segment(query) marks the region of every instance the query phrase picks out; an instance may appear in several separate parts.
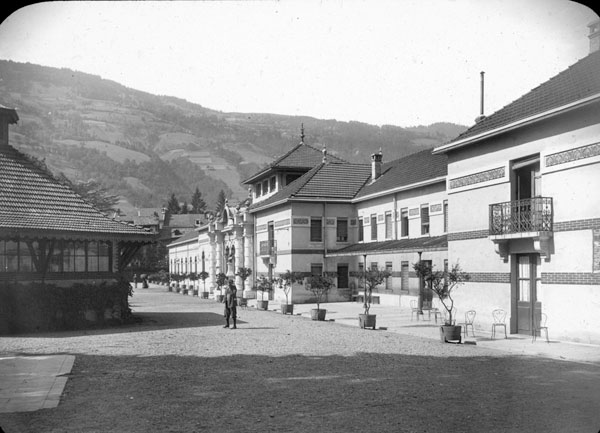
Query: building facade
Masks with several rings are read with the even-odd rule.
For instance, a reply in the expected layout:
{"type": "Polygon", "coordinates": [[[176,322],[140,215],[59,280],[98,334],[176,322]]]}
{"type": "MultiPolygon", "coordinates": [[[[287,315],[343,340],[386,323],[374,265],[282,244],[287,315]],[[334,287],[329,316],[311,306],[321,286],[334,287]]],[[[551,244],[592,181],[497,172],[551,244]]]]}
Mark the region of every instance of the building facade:
{"type": "Polygon", "coordinates": [[[434,154],[446,154],[448,158],[448,178],[447,185],[449,208],[448,259],[452,262],[459,261],[473,279],[457,292],[456,300],[460,310],[476,309],[479,325],[492,328],[492,309],[501,308],[508,313],[507,325],[511,333],[531,335],[544,314],[553,337],[589,343],[600,343],[600,331],[596,326],[600,303],[600,196],[597,192],[600,187],[600,53],[597,49],[571,67],[492,115],[480,119],[474,126],[451,142],[434,150],[434,154]]]}

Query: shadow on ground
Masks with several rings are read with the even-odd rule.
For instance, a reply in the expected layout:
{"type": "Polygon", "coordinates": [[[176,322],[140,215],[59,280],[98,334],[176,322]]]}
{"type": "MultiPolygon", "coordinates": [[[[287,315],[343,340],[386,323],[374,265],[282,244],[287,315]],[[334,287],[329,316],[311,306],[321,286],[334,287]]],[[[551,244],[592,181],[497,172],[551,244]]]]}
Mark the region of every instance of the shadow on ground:
{"type": "Polygon", "coordinates": [[[0,414],[0,426],[7,432],[101,432],[198,431],[225,432],[283,431],[290,432],[420,431],[501,432],[542,431],[546,433],[597,431],[600,424],[597,407],[600,396],[600,374],[595,367],[550,360],[512,357],[435,358],[426,356],[363,353],[353,356],[312,356],[296,355],[272,357],[251,355],[233,355],[218,357],[164,356],[108,356],[78,355],[58,408],[27,413],[0,414]]]}

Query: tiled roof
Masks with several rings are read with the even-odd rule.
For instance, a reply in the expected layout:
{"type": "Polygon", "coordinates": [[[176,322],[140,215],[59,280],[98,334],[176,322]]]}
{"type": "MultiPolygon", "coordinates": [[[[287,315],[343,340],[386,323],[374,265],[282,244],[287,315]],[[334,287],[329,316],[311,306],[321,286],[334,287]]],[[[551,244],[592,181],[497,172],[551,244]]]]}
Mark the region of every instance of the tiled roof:
{"type": "Polygon", "coordinates": [[[350,200],[355,197],[370,175],[370,165],[362,164],[332,162],[326,163],[321,162],[305,174],[288,185],[268,199],[257,203],[251,206],[250,210],[256,210],[284,200],[292,199],[297,200],[326,199],[339,200],[350,200]]]}
{"type": "Polygon", "coordinates": [[[188,232],[187,232],[180,236],[167,246],[168,247],[190,242],[197,241],[199,235],[197,231],[193,230],[188,232]]]}
{"type": "Polygon", "coordinates": [[[437,178],[442,177],[447,175],[447,159],[446,155],[433,155],[430,150],[424,150],[399,159],[383,164],[381,174],[373,183],[368,182],[356,197],[359,198],[418,183],[437,178]]]}
{"type": "MultiPolygon", "coordinates": [[[[323,161],[323,151],[302,142],[283,155],[277,158],[266,168],[244,181],[245,184],[249,183],[265,174],[277,169],[284,170],[309,170],[323,161]]],[[[333,162],[345,162],[341,159],[331,155],[327,155],[327,159],[333,162]]]]}
{"type": "Polygon", "coordinates": [[[200,225],[205,224],[207,221],[204,214],[169,214],[168,227],[175,228],[193,228],[197,226],[196,222],[198,219],[200,225]]]}
{"type": "Polygon", "coordinates": [[[448,143],[448,144],[505,126],[517,121],[558,108],[596,94],[600,93],[600,50],[590,54],[559,74],[535,88],[523,96],[482,120],[448,143]]]}
{"type": "Polygon", "coordinates": [[[48,173],[38,167],[23,154],[10,146],[4,144],[0,149],[0,231],[20,234],[29,231],[75,232],[81,234],[91,234],[115,237],[136,238],[151,241],[152,234],[137,227],[112,220],[87,203],[78,195],[67,187],[59,183],[48,173]]]}
{"type": "Polygon", "coordinates": [[[336,251],[329,251],[327,257],[346,256],[352,256],[378,254],[390,253],[446,250],[448,246],[446,234],[441,236],[405,239],[376,242],[362,243],[358,243],[336,251]]]}

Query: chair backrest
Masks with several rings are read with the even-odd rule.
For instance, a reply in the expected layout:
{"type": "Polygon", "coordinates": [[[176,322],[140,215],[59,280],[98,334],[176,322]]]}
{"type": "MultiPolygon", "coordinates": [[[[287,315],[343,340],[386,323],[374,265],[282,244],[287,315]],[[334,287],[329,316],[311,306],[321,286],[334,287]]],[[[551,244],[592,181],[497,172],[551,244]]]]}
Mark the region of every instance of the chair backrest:
{"type": "Polygon", "coordinates": [[[501,309],[496,309],[494,310],[493,310],[492,314],[494,321],[495,324],[504,324],[505,322],[506,316],[507,314],[505,310],[501,309]]]}
{"type": "Polygon", "coordinates": [[[465,313],[465,324],[473,324],[476,315],[476,311],[474,310],[470,310],[465,313]]]}
{"type": "Polygon", "coordinates": [[[547,315],[545,313],[541,313],[540,322],[540,327],[546,327],[547,319],[547,315]]]}
{"type": "Polygon", "coordinates": [[[414,308],[418,308],[418,304],[417,300],[411,300],[410,303],[410,307],[414,309],[414,308]]]}

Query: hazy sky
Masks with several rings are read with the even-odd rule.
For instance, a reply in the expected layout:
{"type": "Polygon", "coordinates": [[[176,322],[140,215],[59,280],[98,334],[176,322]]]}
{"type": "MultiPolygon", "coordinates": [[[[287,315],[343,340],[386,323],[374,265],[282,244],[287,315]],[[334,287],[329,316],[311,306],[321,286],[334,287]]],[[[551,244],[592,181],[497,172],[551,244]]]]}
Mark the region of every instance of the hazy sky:
{"type": "Polygon", "coordinates": [[[489,115],[589,54],[588,24],[599,16],[596,12],[579,3],[563,0],[321,0],[275,1],[224,1],[49,2],[34,4],[16,11],[0,24],[0,58],[71,69],[98,75],[132,88],[156,94],[174,96],[221,111],[274,113],[407,126],[447,121],[471,126],[480,109],[480,71],[485,71],[485,113],[489,115]]]}

